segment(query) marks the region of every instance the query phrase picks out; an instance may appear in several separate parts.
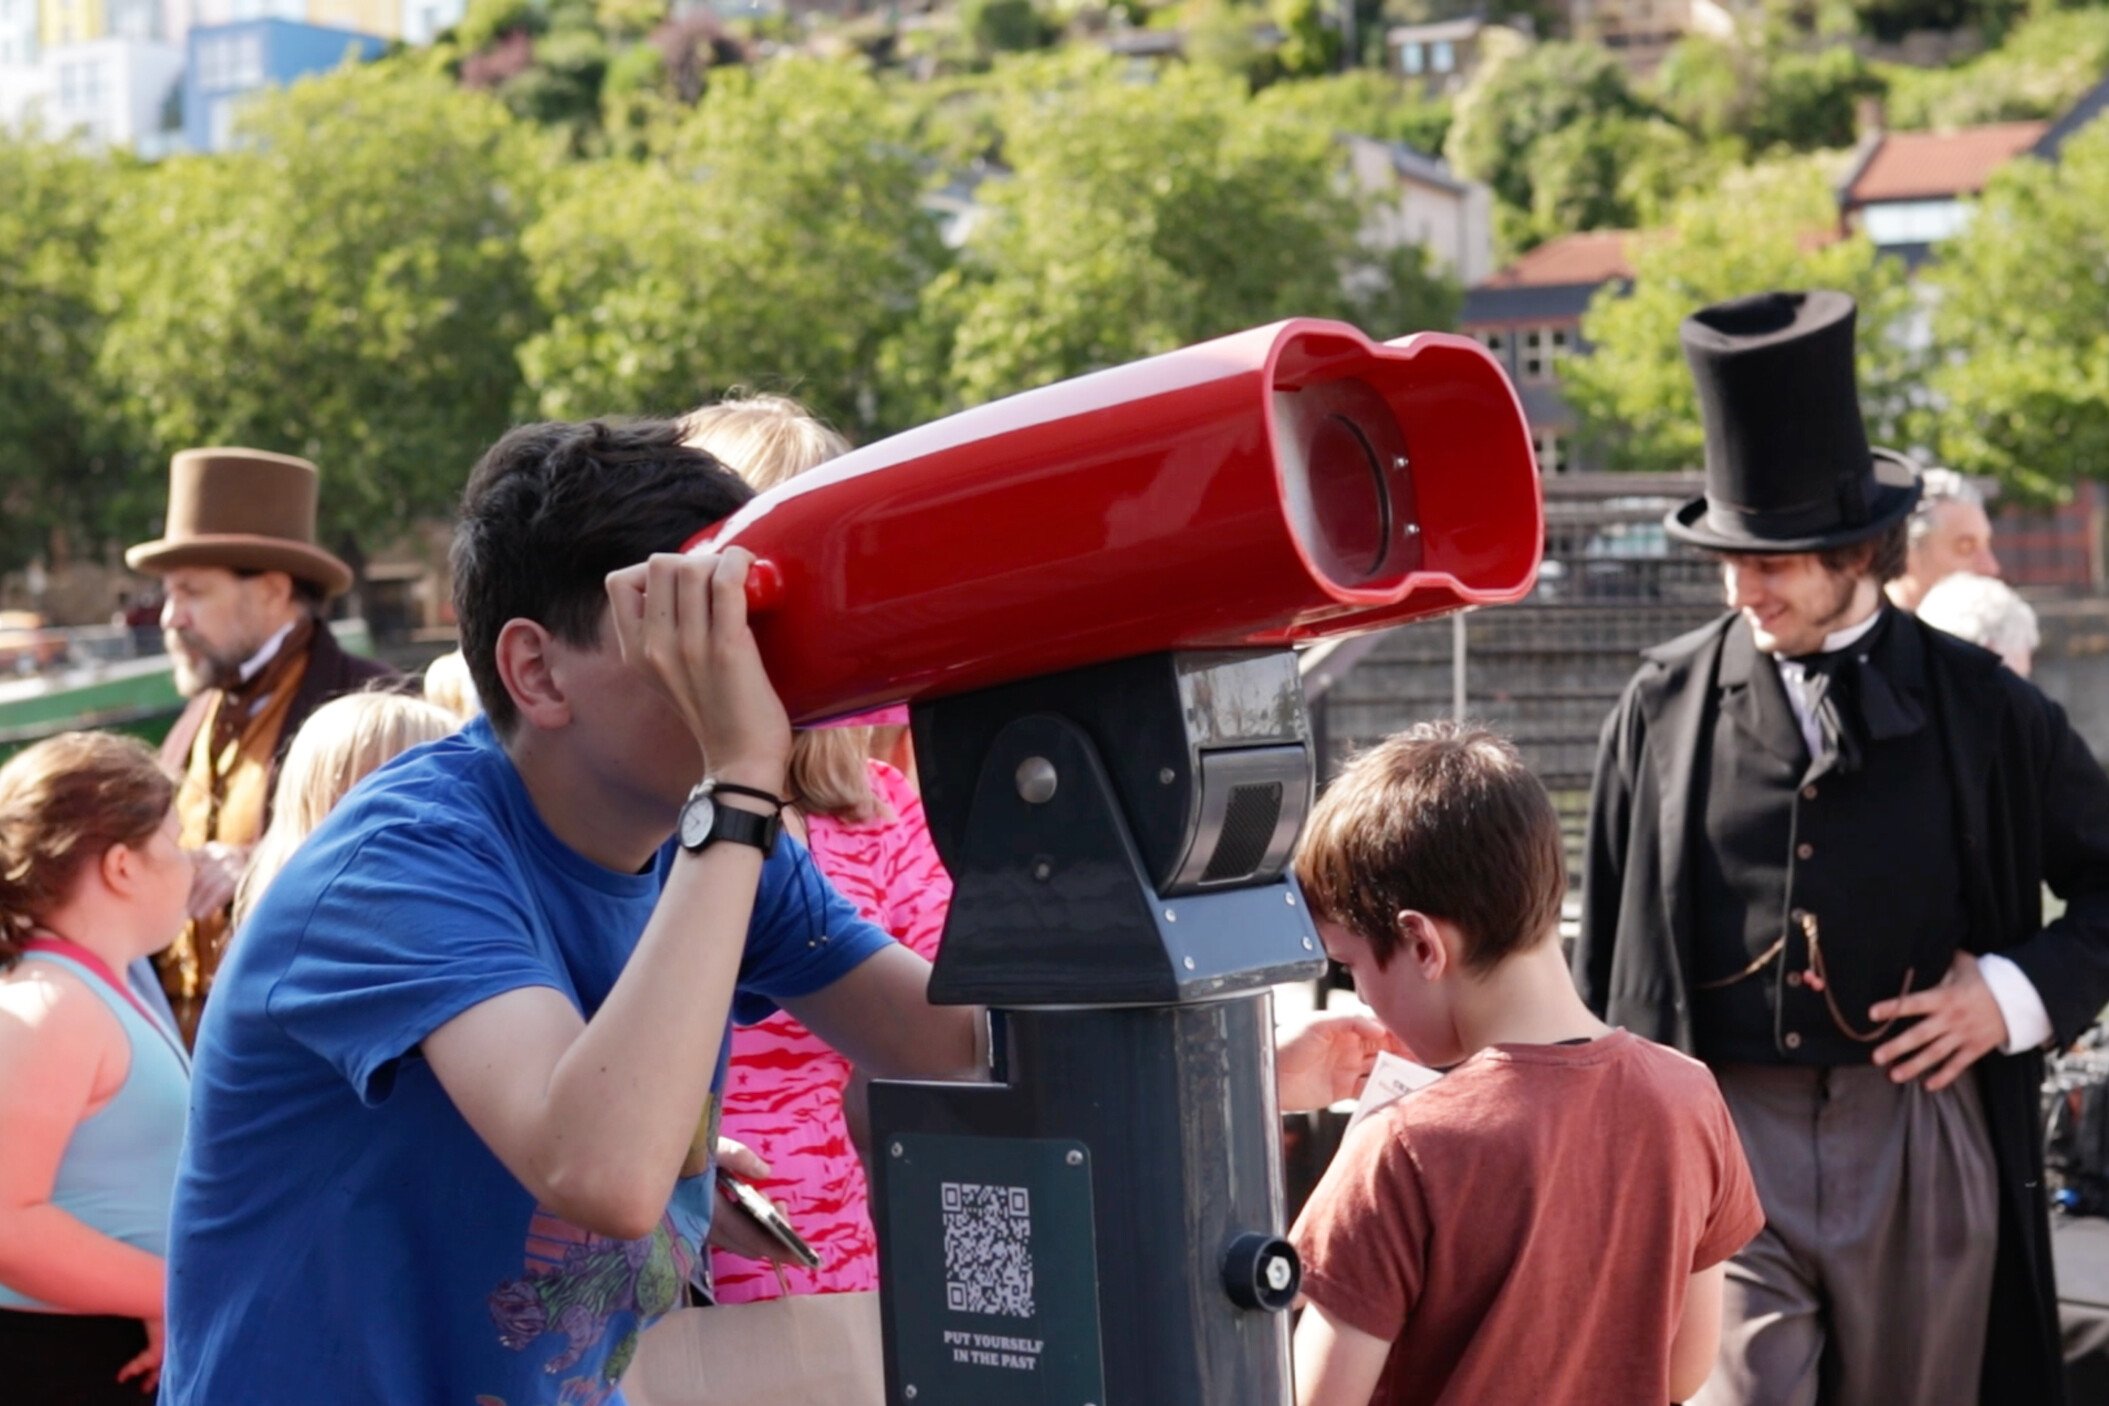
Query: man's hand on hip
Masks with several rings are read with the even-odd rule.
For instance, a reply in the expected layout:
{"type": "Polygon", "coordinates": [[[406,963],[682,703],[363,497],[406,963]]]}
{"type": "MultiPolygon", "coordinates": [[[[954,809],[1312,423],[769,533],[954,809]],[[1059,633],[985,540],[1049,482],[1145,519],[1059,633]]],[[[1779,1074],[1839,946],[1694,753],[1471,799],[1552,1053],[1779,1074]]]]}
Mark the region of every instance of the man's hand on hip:
{"type": "Polygon", "coordinates": [[[1939,1091],[1956,1082],[1970,1066],[1985,1055],[2004,1046],[2008,1028],[1974,955],[1958,950],[1944,979],[1937,986],[1872,1005],[1869,1014],[1876,1022],[1902,1017],[1922,1017],[1914,1026],[1879,1046],[1872,1055],[1875,1065],[1889,1069],[1893,1081],[1903,1083],[1923,1077],[1927,1091],[1939,1091]]]}

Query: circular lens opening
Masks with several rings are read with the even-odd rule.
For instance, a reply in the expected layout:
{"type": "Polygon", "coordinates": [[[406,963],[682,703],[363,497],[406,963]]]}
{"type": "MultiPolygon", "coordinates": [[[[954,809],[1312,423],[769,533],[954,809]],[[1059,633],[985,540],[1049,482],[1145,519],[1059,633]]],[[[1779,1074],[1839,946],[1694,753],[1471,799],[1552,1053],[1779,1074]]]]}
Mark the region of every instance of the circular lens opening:
{"type": "Polygon", "coordinates": [[[1361,587],[1398,564],[1397,544],[1401,530],[1395,481],[1403,483],[1406,467],[1403,437],[1388,403],[1372,386],[1354,377],[1274,392],[1276,447],[1293,527],[1315,565],[1337,584],[1361,587]]]}

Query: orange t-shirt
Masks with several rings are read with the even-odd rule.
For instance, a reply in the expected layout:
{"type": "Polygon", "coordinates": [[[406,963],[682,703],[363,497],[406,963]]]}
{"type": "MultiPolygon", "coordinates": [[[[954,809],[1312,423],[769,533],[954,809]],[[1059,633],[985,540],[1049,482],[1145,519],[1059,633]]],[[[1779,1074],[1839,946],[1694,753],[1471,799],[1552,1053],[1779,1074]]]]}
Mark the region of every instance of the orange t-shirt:
{"type": "Polygon", "coordinates": [[[1365,1122],[1347,1139],[1292,1233],[1305,1267],[1304,1294],[1349,1326],[1394,1343],[1373,1406],[1427,1403],[1530,1403],[1534,1406],[1660,1406],[1668,1401],[1669,1352],[1691,1274],[1724,1261],[1764,1225],[1747,1164],[1713,1075],[1703,1064],[1620,1030],[1583,1045],[1493,1045],[1365,1122]]]}

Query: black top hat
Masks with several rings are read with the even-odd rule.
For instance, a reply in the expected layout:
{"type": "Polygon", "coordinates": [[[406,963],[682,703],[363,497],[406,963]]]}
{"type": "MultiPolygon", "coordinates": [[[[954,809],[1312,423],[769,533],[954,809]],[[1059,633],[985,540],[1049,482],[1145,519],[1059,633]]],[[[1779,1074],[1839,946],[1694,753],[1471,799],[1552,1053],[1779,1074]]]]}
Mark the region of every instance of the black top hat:
{"type": "Polygon", "coordinates": [[[1858,401],[1854,362],[1855,303],[1843,292],[1769,292],[1704,308],[1683,322],[1680,337],[1695,380],[1705,437],[1706,494],[1666,515],[1670,536],[1719,552],[1809,552],[1847,545],[1876,536],[1907,515],[1920,497],[1920,482],[1913,462],[1894,451],[1869,447],[1858,401]]]}

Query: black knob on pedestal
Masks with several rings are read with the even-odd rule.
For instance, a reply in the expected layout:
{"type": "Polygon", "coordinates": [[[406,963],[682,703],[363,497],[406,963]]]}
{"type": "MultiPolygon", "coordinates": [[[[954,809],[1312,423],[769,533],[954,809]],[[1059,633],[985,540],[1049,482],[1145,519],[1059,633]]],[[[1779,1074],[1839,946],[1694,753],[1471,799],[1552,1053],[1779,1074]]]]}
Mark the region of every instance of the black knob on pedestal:
{"type": "Polygon", "coordinates": [[[1293,1247],[1282,1237],[1249,1231],[1236,1237],[1225,1252],[1223,1264],[1224,1285],[1231,1299],[1241,1307],[1279,1313],[1291,1306],[1297,1295],[1301,1278],[1301,1264],[1293,1247]]]}

